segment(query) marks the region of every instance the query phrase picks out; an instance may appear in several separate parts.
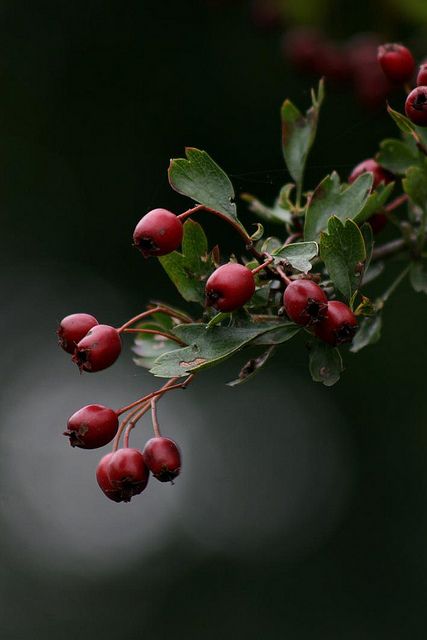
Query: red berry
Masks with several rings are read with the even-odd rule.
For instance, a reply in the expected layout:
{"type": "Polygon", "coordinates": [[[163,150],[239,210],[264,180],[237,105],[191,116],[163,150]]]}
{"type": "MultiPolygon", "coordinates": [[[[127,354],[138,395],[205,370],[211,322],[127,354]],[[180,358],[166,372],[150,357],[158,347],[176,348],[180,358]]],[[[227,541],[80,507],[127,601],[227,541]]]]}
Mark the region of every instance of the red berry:
{"type": "Polygon", "coordinates": [[[300,279],[292,282],[286,287],[283,298],[283,303],[288,317],[293,321],[304,326],[312,325],[318,322],[325,316],[327,308],[328,300],[326,294],[317,284],[310,280],[304,279],[300,279]]]}
{"type": "Polygon", "coordinates": [[[92,404],[84,407],[73,414],[69,419],[67,423],[67,431],[63,434],[69,437],[71,446],[75,446],[86,449],[91,449],[101,447],[109,443],[115,437],[118,427],[118,417],[115,411],[102,405],[92,404]]]}
{"type": "Polygon", "coordinates": [[[369,172],[373,173],[373,190],[382,183],[387,184],[394,180],[393,174],[380,166],[372,157],[359,163],[352,171],[348,179],[348,183],[353,183],[358,177],[364,173],[369,172]]]}
{"type": "Polygon", "coordinates": [[[112,487],[120,492],[121,500],[125,502],[129,502],[132,496],[139,494],[144,490],[147,484],[149,476],[149,471],[146,465],[141,451],[133,448],[122,448],[112,454],[107,467],[107,475],[112,487]]]}
{"type": "Polygon", "coordinates": [[[226,312],[232,311],[241,307],[250,300],[255,290],[255,286],[254,277],[251,271],[243,265],[236,263],[228,263],[216,269],[207,280],[205,289],[206,293],[206,301],[207,305],[216,307],[219,311],[226,312]]]}
{"type": "Polygon", "coordinates": [[[140,251],[144,257],[165,255],[177,249],[181,243],[183,232],[183,227],[181,222],[176,215],[166,209],[158,208],[147,213],[138,223],[134,231],[133,238],[134,244],[140,251]]]}
{"type": "Polygon", "coordinates": [[[98,324],[96,318],[91,315],[84,313],[77,313],[66,316],[60,323],[57,330],[57,334],[60,346],[68,353],[73,353],[77,344],[88,332],[91,328],[98,324]]]}
{"type": "Polygon", "coordinates": [[[415,61],[410,51],[402,45],[395,43],[389,43],[378,47],[378,60],[385,75],[392,83],[401,84],[410,81],[415,67],[415,61]]]}
{"type": "Polygon", "coordinates": [[[405,111],[408,118],[415,124],[419,126],[427,126],[427,86],[418,86],[409,93],[405,103],[405,111]]]}
{"type": "Polygon", "coordinates": [[[422,63],[424,64],[420,65],[417,77],[417,81],[416,82],[417,86],[426,86],[427,84],[427,63],[422,63]]]}
{"type": "Polygon", "coordinates": [[[169,438],[163,437],[154,437],[147,442],[144,448],[143,453],[145,464],[156,478],[162,482],[167,482],[172,480],[179,475],[181,466],[181,458],[179,450],[175,442],[169,438]]]}
{"type": "Polygon", "coordinates": [[[356,317],[348,306],[342,302],[338,301],[332,301],[328,303],[326,318],[319,323],[314,328],[315,334],[322,340],[334,346],[342,344],[347,342],[351,342],[357,329],[357,321],[356,317]]]}
{"type": "Polygon", "coordinates": [[[102,370],[112,365],[121,353],[121,340],[118,331],[113,327],[106,325],[95,325],[79,343],[78,343],[72,359],[78,366],[80,371],[95,372],[102,370]]]}
{"type": "Polygon", "coordinates": [[[121,491],[113,487],[109,479],[108,474],[108,470],[111,459],[114,453],[109,453],[102,458],[99,463],[96,470],[96,476],[98,484],[101,489],[106,496],[110,499],[116,502],[122,502],[122,495],[121,491]]]}

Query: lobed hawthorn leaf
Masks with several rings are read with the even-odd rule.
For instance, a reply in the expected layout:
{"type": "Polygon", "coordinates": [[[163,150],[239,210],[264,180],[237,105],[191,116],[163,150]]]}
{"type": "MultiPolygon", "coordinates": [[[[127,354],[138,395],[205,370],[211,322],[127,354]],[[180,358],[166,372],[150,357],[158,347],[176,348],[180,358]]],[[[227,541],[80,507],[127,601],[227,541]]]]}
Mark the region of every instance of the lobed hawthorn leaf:
{"type": "Polygon", "coordinates": [[[416,292],[420,292],[427,293],[427,264],[419,261],[412,263],[409,275],[411,284],[413,288],[416,292]]]}
{"type": "Polygon", "coordinates": [[[402,185],[404,190],[414,203],[420,207],[424,212],[427,208],[427,164],[424,160],[422,167],[416,166],[410,167],[406,172],[405,177],[402,181],[402,185]]]}
{"type": "Polygon", "coordinates": [[[363,210],[371,193],[373,178],[372,173],[364,173],[350,185],[341,184],[338,173],[334,172],[322,180],[313,193],[307,205],[304,232],[304,240],[309,241],[317,240],[322,230],[326,229],[329,218],[334,215],[341,220],[356,219],[363,210]]]}
{"type": "Polygon", "coordinates": [[[369,220],[370,217],[376,212],[383,207],[389,198],[394,188],[394,181],[386,185],[380,184],[369,196],[363,208],[353,219],[359,224],[369,220]]]}
{"type": "Polygon", "coordinates": [[[318,86],[317,96],[312,90],[312,105],[307,111],[305,115],[289,100],[285,100],[281,109],[282,135],[282,148],[284,159],[290,174],[298,186],[302,185],[304,171],[307,158],[314,141],[316,134],[320,110],[324,97],[324,83],[321,79],[318,86]]]}
{"type": "Polygon", "coordinates": [[[398,139],[384,139],[380,145],[380,150],[376,156],[377,162],[383,167],[394,174],[403,175],[409,167],[419,164],[422,160],[422,156],[418,149],[407,141],[403,141],[398,139]]]}
{"type": "Polygon", "coordinates": [[[317,242],[299,242],[285,245],[272,252],[273,257],[279,261],[282,260],[286,260],[292,267],[292,268],[301,272],[306,273],[311,270],[312,267],[311,260],[315,258],[318,254],[319,248],[317,242]]]}
{"type": "Polygon", "coordinates": [[[325,343],[320,341],[316,341],[311,345],[309,357],[309,368],[313,381],[322,383],[328,387],[333,386],[340,378],[343,368],[342,358],[338,349],[330,346],[325,343]]]}
{"type": "Polygon", "coordinates": [[[196,202],[217,211],[243,229],[242,225],[237,217],[234,188],[228,176],[205,151],[190,147],[185,147],[186,158],[172,159],[168,170],[169,183],[175,191],[190,198],[196,202]]]}
{"type": "Polygon", "coordinates": [[[207,239],[202,227],[195,221],[188,219],[183,226],[182,253],[175,251],[164,256],[159,257],[159,261],[166,272],[184,299],[190,302],[196,302],[203,305],[205,298],[204,286],[207,278],[214,268],[212,257],[208,252],[207,239]]]}
{"type": "Polygon", "coordinates": [[[334,216],[328,221],[328,232],[321,232],[320,243],[320,255],[335,286],[343,295],[348,302],[351,299],[353,294],[357,289],[360,281],[360,273],[356,273],[356,266],[361,262],[366,261],[366,252],[364,240],[359,228],[354,221],[350,219],[344,223],[334,216]]]}
{"type": "Polygon", "coordinates": [[[155,362],[150,371],[153,375],[160,377],[181,377],[215,365],[227,359],[258,338],[270,332],[276,332],[280,327],[275,323],[260,326],[236,327],[222,327],[214,326],[208,329],[205,324],[193,324],[179,325],[174,331],[175,335],[188,344],[188,346],[171,351],[160,356],[155,362]]]}
{"type": "Polygon", "coordinates": [[[360,324],[357,332],[353,339],[350,351],[354,353],[358,352],[366,346],[374,344],[379,341],[381,336],[382,320],[381,314],[380,313],[370,317],[364,317],[360,324]]]}

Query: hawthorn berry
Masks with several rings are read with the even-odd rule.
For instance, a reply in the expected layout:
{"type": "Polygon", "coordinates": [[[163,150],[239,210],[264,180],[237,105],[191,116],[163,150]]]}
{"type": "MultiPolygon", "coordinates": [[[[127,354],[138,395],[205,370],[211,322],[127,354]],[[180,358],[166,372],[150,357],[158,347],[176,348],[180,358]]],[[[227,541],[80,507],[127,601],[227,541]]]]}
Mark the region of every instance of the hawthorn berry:
{"type": "Polygon", "coordinates": [[[66,316],[62,319],[57,329],[57,333],[59,344],[65,351],[72,354],[74,351],[78,342],[86,335],[91,328],[98,324],[96,318],[91,315],[84,313],[77,313],[66,316]]]}
{"type": "Polygon", "coordinates": [[[356,317],[349,307],[345,303],[338,301],[330,301],[327,306],[327,312],[325,317],[322,321],[315,325],[314,329],[316,336],[325,342],[333,346],[336,346],[347,342],[351,342],[357,330],[357,321],[356,317]]]}
{"type": "Polygon", "coordinates": [[[410,81],[415,67],[415,62],[411,52],[405,46],[395,43],[389,43],[378,47],[378,61],[384,73],[389,80],[396,84],[403,84],[410,81]]]}
{"type": "Polygon", "coordinates": [[[177,249],[181,242],[183,234],[183,227],[181,222],[175,214],[163,208],[156,208],[143,216],[136,226],[133,235],[133,242],[145,258],[152,256],[161,256],[169,253],[177,249]]]}
{"type": "Polygon", "coordinates": [[[394,180],[393,174],[385,169],[373,158],[369,158],[364,160],[355,166],[348,178],[348,182],[352,183],[361,175],[367,172],[371,172],[373,175],[373,183],[372,188],[374,189],[382,183],[387,184],[394,180]]]}
{"type": "Polygon", "coordinates": [[[206,305],[214,307],[223,312],[229,312],[237,309],[241,307],[250,300],[255,291],[255,283],[253,273],[246,267],[237,263],[228,263],[216,269],[207,280],[205,288],[206,296],[206,305]]]}
{"type": "Polygon", "coordinates": [[[112,365],[121,353],[121,339],[117,329],[107,325],[95,325],[77,345],[72,358],[81,371],[92,372],[96,372],[104,369],[112,365]]]}
{"type": "Polygon", "coordinates": [[[113,486],[110,481],[108,475],[108,469],[111,459],[115,452],[110,452],[102,458],[98,464],[96,471],[96,478],[99,486],[105,495],[110,499],[116,502],[120,502],[123,500],[121,491],[113,486]]]}
{"type": "Polygon", "coordinates": [[[141,450],[126,447],[114,452],[110,459],[106,468],[109,482],[114,489],[120,492],[121,500],[125,502],[129,502],[133,496],[141,493],[145,488],[148,482],[149,476],[149,471],[146,465],[141,450]]]}
{"type": "Polygon", "coordinates": [[[104,446],[110,442],[116,434],[118,427],[118,417],[115,411],[102,405],[95,404],[85,406],[73,414],[69,419],[67,423],[67,430],[63,434],[69,437],[71,446],[87,449],[92,449],[104,446]]]}
{"type": "Polygon", "coordinates": [[[427,63],[422,63],[424,64],[420,65],[419,70],[417,76],[417,80],[416,82],[417,86],[426,86],[427,84],[427,63]]]}
{"type": "Polygon", "coordinates": [[[418,86],[408,94],[405,104],[405,111],[408,118],[415,124],[419,126],[427,126],[427,86],[418,86]]]}
{"type": "Polygon", "coordinates": [[[288,317],[293,321],[303,326],[312,325],[320,321],[326,314],[328,300],[324,291],[313,281],[306,279],[300,279],[292,281],[286,288],[283,297],[283,304],[288,317]]]}
{"type": "Polygon", "coordinates": [[[165,437],[154,437],[147,442],[144,448],[143,453],[144,460],[146,465],[156,479],[162,482],[167,482],[172,480],[179,475],[181,466],[181,458],[179,449],[174,441],[165,437]]]}

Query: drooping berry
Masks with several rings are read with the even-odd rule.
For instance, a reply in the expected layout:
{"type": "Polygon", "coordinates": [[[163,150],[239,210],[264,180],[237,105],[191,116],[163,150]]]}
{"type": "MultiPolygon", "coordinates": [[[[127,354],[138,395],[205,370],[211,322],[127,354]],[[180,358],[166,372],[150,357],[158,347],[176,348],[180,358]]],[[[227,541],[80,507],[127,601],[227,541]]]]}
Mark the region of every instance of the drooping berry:
{"type": "Polygon", "coordinates": [[[108,470],[111,459],[114,453],[110,452],[102,458],[98,464],[96,471],[96,478],[99,486],[105,495],[110,499],[116,502],[122,502],[122,495],[120,490],[113,487],[109,479],[108,474],[108,470]]]}
{"type": "Polygon", "coordinates": [[[80,371],[95,372],[102,370],[112,365],[121,353],[121,340],[118,331],[113,327],[106,325],[95,325],[78,344],[74,353],[72,359],[78,366],[80,371]]]}
{"type": "Polygon", "coordinates": [[[374,189],[380,185],[381,183],[386,184],[390,183],[394,178],[393,174],[385,169],[373,158],[369,158],[364,160],[355,166],[348,178],[348,182],[352,183],[361,175],[370,171],[373,175],[373,183],[372,188],[374,189]]]}
{"type": "Polygon", "coordinates": [[[92,449],[104,446],[110,442],[116,434],[118,427],[118,417],[115,411],[102,405],[95,404],[85,406],[73,414],[69,419],[67,423],[67,430],[63,434],[69,437],[71,446],[87,449],[92,449]]]}
{"type": "Polygon", "coordinates": [[[332,301],[328,303],[326,317],[314,327],[315,334],[322,340],[333,346],[336,346],[344,343],[351,342],[357,330],[357,321],[356,317],[349,307],[345,303],[338,301],[332,301]]]}
{"type": "Polygon", "coordinates": [[[395,43],[389,43],[378,47],[378,60],[385,75],[392,82],[398,84],[403,84],[411,80],[415,66],[415,62],[411,52],[403,45],[395,43]]]}
{"type": "Polygon", "coordinates": [[[156,479],[162,482],[167,482],[172,480],[179,475],[181,466],[181,458],[179,449],[174,441],[165,437],[154,437],[147,442],[144,448],[143,453],[144,460],[146,465],[156,479]]]}
{"type": "Polygon", "coordinates": [[[417,81],[416,82],[417,86],[426,86],[427,84],[427,63],[424,63],[420,65],[417,77],[417,81]]]}
{"type": "Polygon", "coordinates": [[[328,300],[324,291],[313,281],[306,279],[299,279],[293,281],[286,287],[283,298],[283,304],[286,312],[289,318],[296,323],[304,326],[313,325],[319,322],[326,314],[328,300]]]}
{"type": "Polygon", "coordinates": [[[161,256],[169,253],[177,249],[181,243],[183,232],[183,227],[181,222],[175,214],[163,208],[157,208],[144,215],[135,228],[133,235],[133,242],[145,258],[152,256],[161,256]]]}
{"type": "Polygon", "coordinates": [[[408,94],[405,104],[405,111],[408,118],[415,124],[419,126],[427,126],[427,86],[418,86],[408,94]]]}
{"type": "Polygon", "coordinates": [[[149,475],[149,471],[146,465],[141,451],[134,448],[122,448],[113,453],[109,461],[107,468],[108,479],[112,487],[116,490],[120,492],[121,500],[125,502],[129,502],[133,496],[141,493],[145,488],[148,482],[149,475]]]}
{"type": "Polygon", "coordinates": [[[77,313],[66,316],[62,319],[57,329],[57,333],[59,344],[65,351],[72,354],[74,351],[78,342],[86,335],[91,328],[98,324],[96,318],[91,315],[84,313],[77,313]]]}
{"type": "Polygon", "coordinates": [[[207,280],[205,289],[206,295],[206,305],[214,307],[223,312],[229,312],[237,309],[241,307],[250,300],[255,291],[255,284],[254,277],[251,271],[243,265],[236,263],[228,263],[216,269],[207,280]]]}

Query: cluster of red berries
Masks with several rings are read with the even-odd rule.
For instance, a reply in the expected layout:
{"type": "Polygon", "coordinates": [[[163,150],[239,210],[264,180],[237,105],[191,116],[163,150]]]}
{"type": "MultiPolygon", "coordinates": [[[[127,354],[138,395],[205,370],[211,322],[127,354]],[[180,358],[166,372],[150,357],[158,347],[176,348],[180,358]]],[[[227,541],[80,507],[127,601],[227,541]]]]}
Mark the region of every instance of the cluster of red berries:
{"type": "MultiPolygon", "coordinates": [[[[161,482],[171,481],[180,473],[181,461],[179,449],[174,441],[159,434],[149,440],[142,451],[127,446],[106,455],[99,463],[96,473],[98,484],[107,497],[117,502],[129,502],[132,496],[141,493],[147,484],[150,472],[161,482]]],[[[95,317],[84,313],[76,313],[66,317],[60,322],[57,332],[60,346],[68,353],[72,354],[72,359],[79,367],[80,371],[95,372],[106,368],[115,362],[121,350],[121,341],[118,329],[105,325],[99,325],[95,317]]],[[[63,434],[69,438],[70,446],[85,449],[93,449],[105,446],[115,438],[119,429],[119,416],[136,405],[141,407],[145,399],[117,411],[99,404],[93,404],[82,407],[68,419],[67,429],[63,434]]]]}

